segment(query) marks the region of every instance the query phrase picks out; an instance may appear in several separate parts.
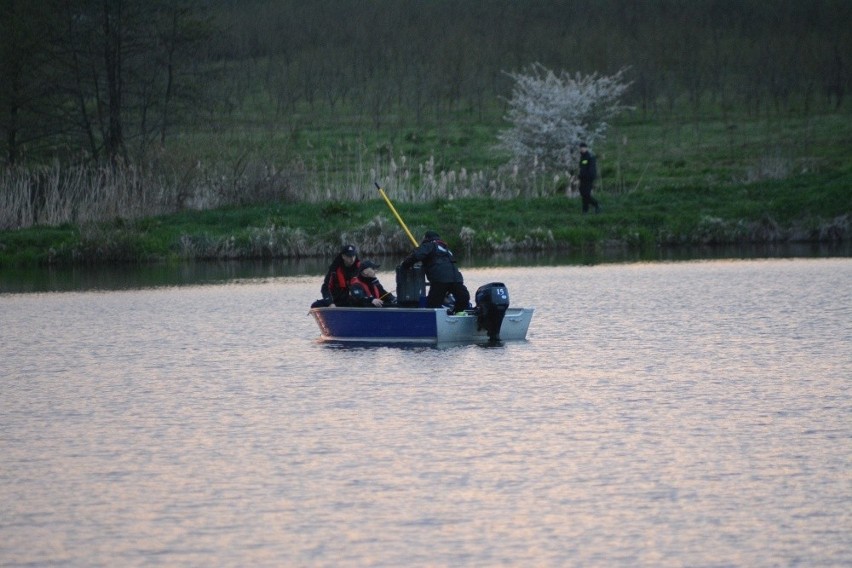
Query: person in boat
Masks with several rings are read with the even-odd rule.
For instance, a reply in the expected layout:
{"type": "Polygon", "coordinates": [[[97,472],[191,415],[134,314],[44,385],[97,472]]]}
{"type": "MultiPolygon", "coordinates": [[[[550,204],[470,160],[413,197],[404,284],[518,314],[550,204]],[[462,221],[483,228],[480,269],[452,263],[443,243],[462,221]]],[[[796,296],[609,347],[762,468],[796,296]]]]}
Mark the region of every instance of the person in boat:
{"type": "Polygon", "coordinates": [[[349,285],[349,292],[350,294],[349,305],[357,307],[382,307],[386,305],[391,304],[395,301],[395,297],[383,287],[376,275],[380,265],[368,260],[361,262],[358,275],[351,279],[349,285]]]}
{"type": "Polygon", "coordinates": [[[345,244],[330,265],[321,286],[322,299],[313,302],[312,307],[325,307],[346,306],[349,302],[349,281],[358,274],[360,267],[360,261],[357,254],[357,248],[351,244],[345,244]]]}
{"type": "Polygon", "coordinates": [[[442,240],[437,232],[431,230],[426,232],[420,245],[407,257],[400,264],[400,269],[407,270],[417,262],[421,262],[430,284],[430,288],[427,298],[427,306],[433,308],[441,308],[448,294],[452,294],[454,301],[453,307],[449,310],[453,313],[460,313],[469,307],[470,295],[461,273],[458,269],[452,252],[446,242],[442,240]]]}

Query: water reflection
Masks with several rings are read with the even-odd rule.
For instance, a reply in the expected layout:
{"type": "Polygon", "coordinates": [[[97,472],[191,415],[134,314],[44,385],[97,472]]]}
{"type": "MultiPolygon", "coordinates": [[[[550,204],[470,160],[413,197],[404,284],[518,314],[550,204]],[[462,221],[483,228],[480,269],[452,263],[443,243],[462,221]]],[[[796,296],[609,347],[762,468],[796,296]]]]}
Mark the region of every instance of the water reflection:
{"type": "MultiPolygon", "coordinates": [[[[116,290],[220,283],[235,280],[324,274],[330,260],[323,258],[299,258],[239,261],[196,261],[148,264],[143,265],[131,264],[96,266],[9,268],[0,269],[0,293],[16,293],[61,291],[116,290]]],[[[621,248],[602,249],[593,247],[577,251],[515,252],[496,253],[486,256],[461,257],[462,267],[471,267],[594,265],[607,263],[664,262],[706,259],[807,258],[852,257],[852,242],[839,243],[785,243],[750,245],[710,246],[689,246],[663,249],[655,248],[640,251],[621,248]]],[[[382,264],[389,267],[395,266],[400,260],[399,256],[372,255],[382,264]]]]}
{"type": "Polygon", "coordinates": [[[528,341],[485,346],[397,348],[323,344],[306,308],[319,288],[314,276],[116,292],[2,295],[0,302],[0,504],[0,564],[12,566],[762,566],[838,566],[850,564],[850,369],[852,365],[852,261],[832,260],[612,264],[592,266],[474,268],[465,273],[471,284],[504,280],[519,305],[537,307],[528,341]],[[553,294],[556,281],[570,293],[553,294]]]}
{"type": "MultiPolygon", "coordinates": [[[[322,340],[318,338],[317,342],[322,348],[334,351],[358,351],[382,349],[417,352],[436,350],[441,351],[446,351],[463,348],[499,349],[505,347],[505,343],[501,340],[474,342],[450,342],[428,343],[406,342],[394,342],[382,343],[373,341],[369,342],[322,340]]],[[[525,339],[515,343],[526,343],[525,339]]]]}

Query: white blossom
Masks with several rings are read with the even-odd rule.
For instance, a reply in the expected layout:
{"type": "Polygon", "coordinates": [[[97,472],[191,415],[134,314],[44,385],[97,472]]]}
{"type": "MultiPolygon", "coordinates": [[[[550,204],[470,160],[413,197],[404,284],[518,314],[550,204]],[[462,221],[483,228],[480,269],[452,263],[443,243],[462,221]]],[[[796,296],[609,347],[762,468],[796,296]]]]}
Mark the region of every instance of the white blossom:
{"type": "Polygon", "coordinates": [[[515,82],[506,118],[512,125],[498,135],[500,149],[508,151],[512,157],[512,164],[526,170],[544,169],[544,164],[552,165],[562,171],[570,169],[574,163],[577,145],[582,141],[592,144],[603,137],[608,127],[607,121],[630,107],[619,104],[618,100],[630,85],[623,80],[626,68],[611,76],[571,74],[565,71],[556,74],[540,64],[533,64],[526,73],[507,73],[515,82]]]}

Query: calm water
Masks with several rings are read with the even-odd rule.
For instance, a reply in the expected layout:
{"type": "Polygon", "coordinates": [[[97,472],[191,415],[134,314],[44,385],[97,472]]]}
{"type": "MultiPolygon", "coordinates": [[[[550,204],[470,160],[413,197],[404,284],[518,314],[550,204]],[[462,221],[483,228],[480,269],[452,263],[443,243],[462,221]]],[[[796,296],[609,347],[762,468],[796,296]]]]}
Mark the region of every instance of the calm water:
{"type": "Polygon", "coordinates": [[[528,341],[488,347],[472,345],[441,348],[353,347],[321,344],[306,307],[318,294],[318,277],[271,277],[208,285],[115,291],[0,295],[0,566],[51,566],[850,566],[852,557],[852,258],[801,260],[719,261],[465,270],[470,288],[498,279],[508,284],[513,305],[537,307],[528,341]]]}

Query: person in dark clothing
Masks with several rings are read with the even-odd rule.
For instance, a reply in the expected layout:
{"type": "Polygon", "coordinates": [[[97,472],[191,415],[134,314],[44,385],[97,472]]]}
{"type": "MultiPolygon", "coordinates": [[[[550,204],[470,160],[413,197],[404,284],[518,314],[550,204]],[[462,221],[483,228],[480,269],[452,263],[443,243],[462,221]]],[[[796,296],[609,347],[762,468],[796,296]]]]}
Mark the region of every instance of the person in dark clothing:
{"type": "Polygon", "coordinates": [[[599,202],[591,196],[595,180],[597,176],[596,157],[589,149],[585,142],[580,142],[579,147],[580,152],[578,177],[579,179],[579,190],[582,200],[582,211],[585,215],[592,205],[595,209],[595,213],[599,213],[600,209],[599,202]]]}
{"type": "Polygon", "coordinates": [[[469,307],[470,294],[464,283],[463,276],[456,266],[454,257],[446,242],[445,243],[435,231],[427,231],[419,247],[414,250],[399,266],[405,271],[419,261],[423,264],[424,270],[430,284],[430,288],[427,298],[427,307],[441,308],[448,293],[453,295],[454,299],[453,313],[460,313],[469,307]]]}
{"type": "Polygon", "coordinates": [[[361,262],[358,275],[351,279],[349,284],[350,300],[350,306],[361,307],[382,307],[395,301],[395,297],[391,293],[386,291],[376,276],[376,272],[380,265],[368,260],[361,262]]]}
{"type": "Polygon", "coordinates": [[[357,255],[357,250],[354,245],[348,244],[342,247],[341,251],[335,258],[330,265],[321,286],[322,299],[313,302],[312,307],[325,307],[346,306],[349,301],[349,281],[357,275],[360,267],[360,261],[357,255]]]}

